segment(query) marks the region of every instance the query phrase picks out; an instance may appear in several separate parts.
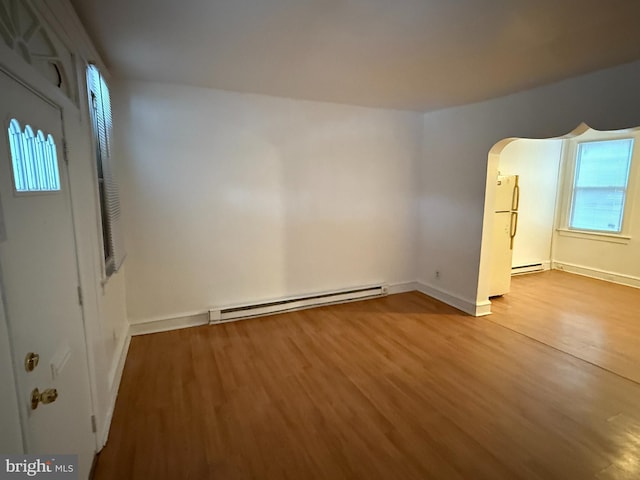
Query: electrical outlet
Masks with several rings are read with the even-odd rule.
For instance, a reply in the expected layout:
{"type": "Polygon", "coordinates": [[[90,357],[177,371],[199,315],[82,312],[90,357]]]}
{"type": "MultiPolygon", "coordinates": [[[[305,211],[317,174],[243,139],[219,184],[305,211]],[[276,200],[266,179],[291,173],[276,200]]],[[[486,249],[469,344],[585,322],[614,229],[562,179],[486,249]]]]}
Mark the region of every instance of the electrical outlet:
{"type": "Polygon", "coordinates": [[[440,278],[440,272],[441,271],[437,270],[435,272],[435,278],[440,278]]]}

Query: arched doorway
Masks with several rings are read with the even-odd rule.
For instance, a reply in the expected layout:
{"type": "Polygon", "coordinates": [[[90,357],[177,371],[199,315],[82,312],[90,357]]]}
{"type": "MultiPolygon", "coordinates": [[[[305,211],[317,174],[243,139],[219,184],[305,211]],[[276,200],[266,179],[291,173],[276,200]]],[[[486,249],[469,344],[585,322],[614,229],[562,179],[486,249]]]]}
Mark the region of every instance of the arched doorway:
{"type": "Polygon", "coordinates": [[[522,176],[519,181],[522,192],[519,227],[520,237],[515,240],[512,265],[514,273],[557,268],[629,285],[640,286],[640,267],[635,271],[633,265],[640,265],[640,245],[630,241],[632,229],[640,234],[640,223],[632,221],[632,212],[640,210],[640,128],[612,131],[596,131],[584,123],[564,136],[542,140],[507,138],[496,143],[488,154],[487,179],[479,280],[478,285],[478,304],[482,306],[481,314],[490,314],[491,276],[493,267],[491,250],[494,239],[494,206],[496,199],[496,181],[499,174],[513,174],[522,176]],[[629,174],[629,187],[625,209],[625,226],[615,233],[582,231],[568,225],[568,213],[571,207],[571,195],[577,144],[629,138],[636,141],[629,174]],[[597,247],[593,247],[593,240],[599,241],[597,247]],[[557,158],[542,158],[546,154],[557,158]],[[603,241],[611,244],[603,247],[603,241]],[[541,253],[547,248],[548,254],[541,253]]]}

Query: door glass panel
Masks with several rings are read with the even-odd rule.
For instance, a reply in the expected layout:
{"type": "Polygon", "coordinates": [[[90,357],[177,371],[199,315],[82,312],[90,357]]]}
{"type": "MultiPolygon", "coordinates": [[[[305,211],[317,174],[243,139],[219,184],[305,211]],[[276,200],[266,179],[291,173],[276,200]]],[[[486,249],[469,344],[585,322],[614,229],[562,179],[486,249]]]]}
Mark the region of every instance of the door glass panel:
{"type": "Polygon", "coordinates": [[[33,129],[27,124],[23,130],[16,119],[12,119],[8,130],[12,160],[12,165],[15,190],[19,192],[43,192],[60,191],[60,182],[56,148],[55,141],[51,135],[45,135],[40,129],[34,134],[33,129]]]}

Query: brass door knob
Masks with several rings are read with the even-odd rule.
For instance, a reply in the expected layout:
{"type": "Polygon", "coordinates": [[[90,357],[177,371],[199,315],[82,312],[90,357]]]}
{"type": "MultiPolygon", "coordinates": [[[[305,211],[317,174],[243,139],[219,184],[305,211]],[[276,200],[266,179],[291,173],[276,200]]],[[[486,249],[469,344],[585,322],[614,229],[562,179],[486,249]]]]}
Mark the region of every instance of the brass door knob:
{"type": "Polygon", "coordinates": [[[38,407],[39,403],[47,404],[55,402],[58,397],[58,393],[55,388],[51,388],[47,389],[40,393],[37,387],[32,391],[31,398],[31,407],[33,411],[38,407]]]}

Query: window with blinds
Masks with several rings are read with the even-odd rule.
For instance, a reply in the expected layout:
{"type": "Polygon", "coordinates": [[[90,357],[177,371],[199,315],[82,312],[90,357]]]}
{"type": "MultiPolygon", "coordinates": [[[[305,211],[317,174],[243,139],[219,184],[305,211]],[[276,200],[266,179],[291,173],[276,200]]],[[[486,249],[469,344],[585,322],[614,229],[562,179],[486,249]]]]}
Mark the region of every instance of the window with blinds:
{"type": "Polygon", "coordinates": [[[572,229],[612,233],[621,233],[622,229],[633,147],[633,139],[614,140],[587,142],[579,144],[576,158],[569,226],[572,229]]]}
{"type": "Polygon", "coordinates": [[[117,181],[113,175],[112,162],[112,125],[111,104],[108,86],[97,68],[93,65],[89,65],[87,70],[88,92],[96,151],[96,166],[102,233],[105,268],[106,275],[109,276],[118,270],[125,258],[125,254],[121,224],[121,211],[117,181]]]}

